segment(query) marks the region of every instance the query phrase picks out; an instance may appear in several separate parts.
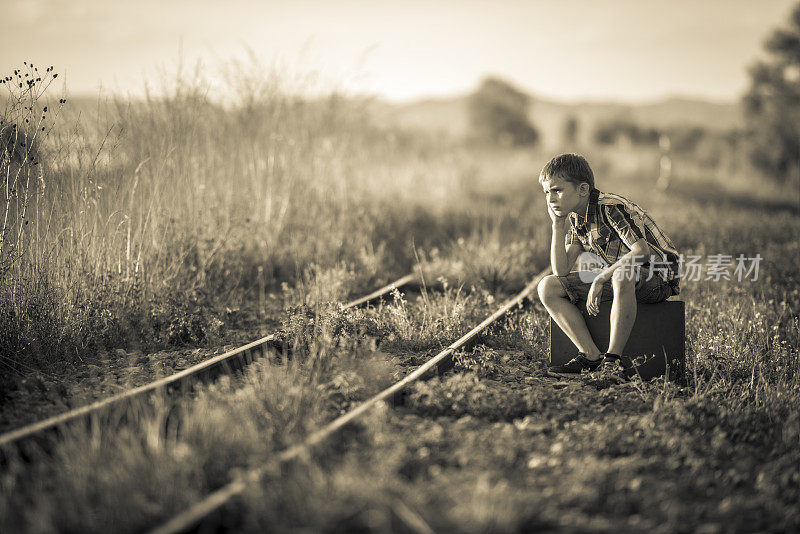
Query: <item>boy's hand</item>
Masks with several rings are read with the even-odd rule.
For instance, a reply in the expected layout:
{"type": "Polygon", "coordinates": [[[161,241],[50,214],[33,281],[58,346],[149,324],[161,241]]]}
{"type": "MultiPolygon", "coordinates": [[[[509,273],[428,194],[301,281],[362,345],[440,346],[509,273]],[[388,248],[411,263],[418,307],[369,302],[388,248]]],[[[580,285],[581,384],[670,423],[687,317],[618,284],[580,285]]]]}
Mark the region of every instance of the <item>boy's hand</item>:
{"type": "Polygon", "coordinates": [[[553,226],[564,226],[566,222],[567,218],[566,216],[560,216],[555,213],[549,204],[546,204],[549,216],[550,216],[553,226]]]}
{"type": "Polygon", "coordinates": [[[599,301],[602,290],[602,287],[605,281],[602,277],[598,276],[593,280],[588,293],[586,301],[586,307],[589,314],[593,316],[597,316],[599,312],[599,301]]]}

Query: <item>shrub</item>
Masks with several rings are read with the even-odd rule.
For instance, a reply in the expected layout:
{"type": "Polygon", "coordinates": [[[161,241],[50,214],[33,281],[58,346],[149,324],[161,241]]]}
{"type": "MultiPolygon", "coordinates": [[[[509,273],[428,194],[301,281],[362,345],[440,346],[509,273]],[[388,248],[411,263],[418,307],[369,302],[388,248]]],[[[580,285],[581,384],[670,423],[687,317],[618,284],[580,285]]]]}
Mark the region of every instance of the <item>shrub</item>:
{"type": "Polygon", "coordinates": [[[472,124],[477,136],[496,144],[515,146],[530,145],[537,143],[539,135],[528,119],[529,96],[504,81],[496,78],[486,78],[475,93],[469,98],[469,108],[472,124]]]}

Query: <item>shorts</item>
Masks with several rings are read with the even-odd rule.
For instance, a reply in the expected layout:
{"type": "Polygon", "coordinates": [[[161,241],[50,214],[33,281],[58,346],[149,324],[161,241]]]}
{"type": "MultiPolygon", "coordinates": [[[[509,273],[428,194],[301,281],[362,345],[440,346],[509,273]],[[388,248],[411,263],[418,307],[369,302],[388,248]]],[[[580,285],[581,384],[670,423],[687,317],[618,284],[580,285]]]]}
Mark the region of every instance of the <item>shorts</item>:
{"type": "MultiPolygon", "coordinates": [[[[637,302],[644,303],[657,303],[666,300],[674,294],[671,285],[654,273],[648,281],[645,270],[645,276],[640,276],[640,269],[636,269],[636,277],[635,292],[637,302]]],[[[557,277],[561,283],[571,302],[576,305],[585,305],[592,281],[598,273],[590,271],[573,271],[564,276],[557,277]]],[[[613,301],[613,293],[612,280],[603,283],[599,300],[600,302],[613,301]]]]}

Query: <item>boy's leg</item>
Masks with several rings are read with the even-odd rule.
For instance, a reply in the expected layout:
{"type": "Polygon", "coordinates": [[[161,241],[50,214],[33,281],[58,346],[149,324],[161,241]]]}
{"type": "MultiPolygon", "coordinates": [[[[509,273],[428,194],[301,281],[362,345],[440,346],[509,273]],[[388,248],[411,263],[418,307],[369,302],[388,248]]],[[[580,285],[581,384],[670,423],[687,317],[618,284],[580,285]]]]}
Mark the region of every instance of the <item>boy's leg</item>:
{"type": "Polygon", "coordinates": [[[630,335],[636,317],[637,309],[636,288],[637,270],[619,268],[615,271],[612,277],[613,300],[610,317],[610,337],[608,353],[621,355],[630,335]]]}
{"type": "Polygon", "coordinates": [[[592,338],[585,321],[577,305],[572,303],[558,276],[554,275],[549,275],[542,279],[537,287],[538,293],[541,301],[553,319],[572,341],[579,350],[587,355],[592,360],[599,359],[601,352],[595,344],[592,338]]]}

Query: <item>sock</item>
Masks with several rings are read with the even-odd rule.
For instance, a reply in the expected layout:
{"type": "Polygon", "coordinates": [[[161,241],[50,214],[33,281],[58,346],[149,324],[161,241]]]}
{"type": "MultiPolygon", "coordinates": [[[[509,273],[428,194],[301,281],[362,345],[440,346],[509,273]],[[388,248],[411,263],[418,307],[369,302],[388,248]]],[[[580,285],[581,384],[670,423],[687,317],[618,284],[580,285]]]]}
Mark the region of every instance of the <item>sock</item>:
{"type": "Polygon", "coordinates": [[[616,354],[610,353],[606,353],[603,355],[607,358],[611,358],[614,359],[621,360],[621,356],[616,354]]]}

